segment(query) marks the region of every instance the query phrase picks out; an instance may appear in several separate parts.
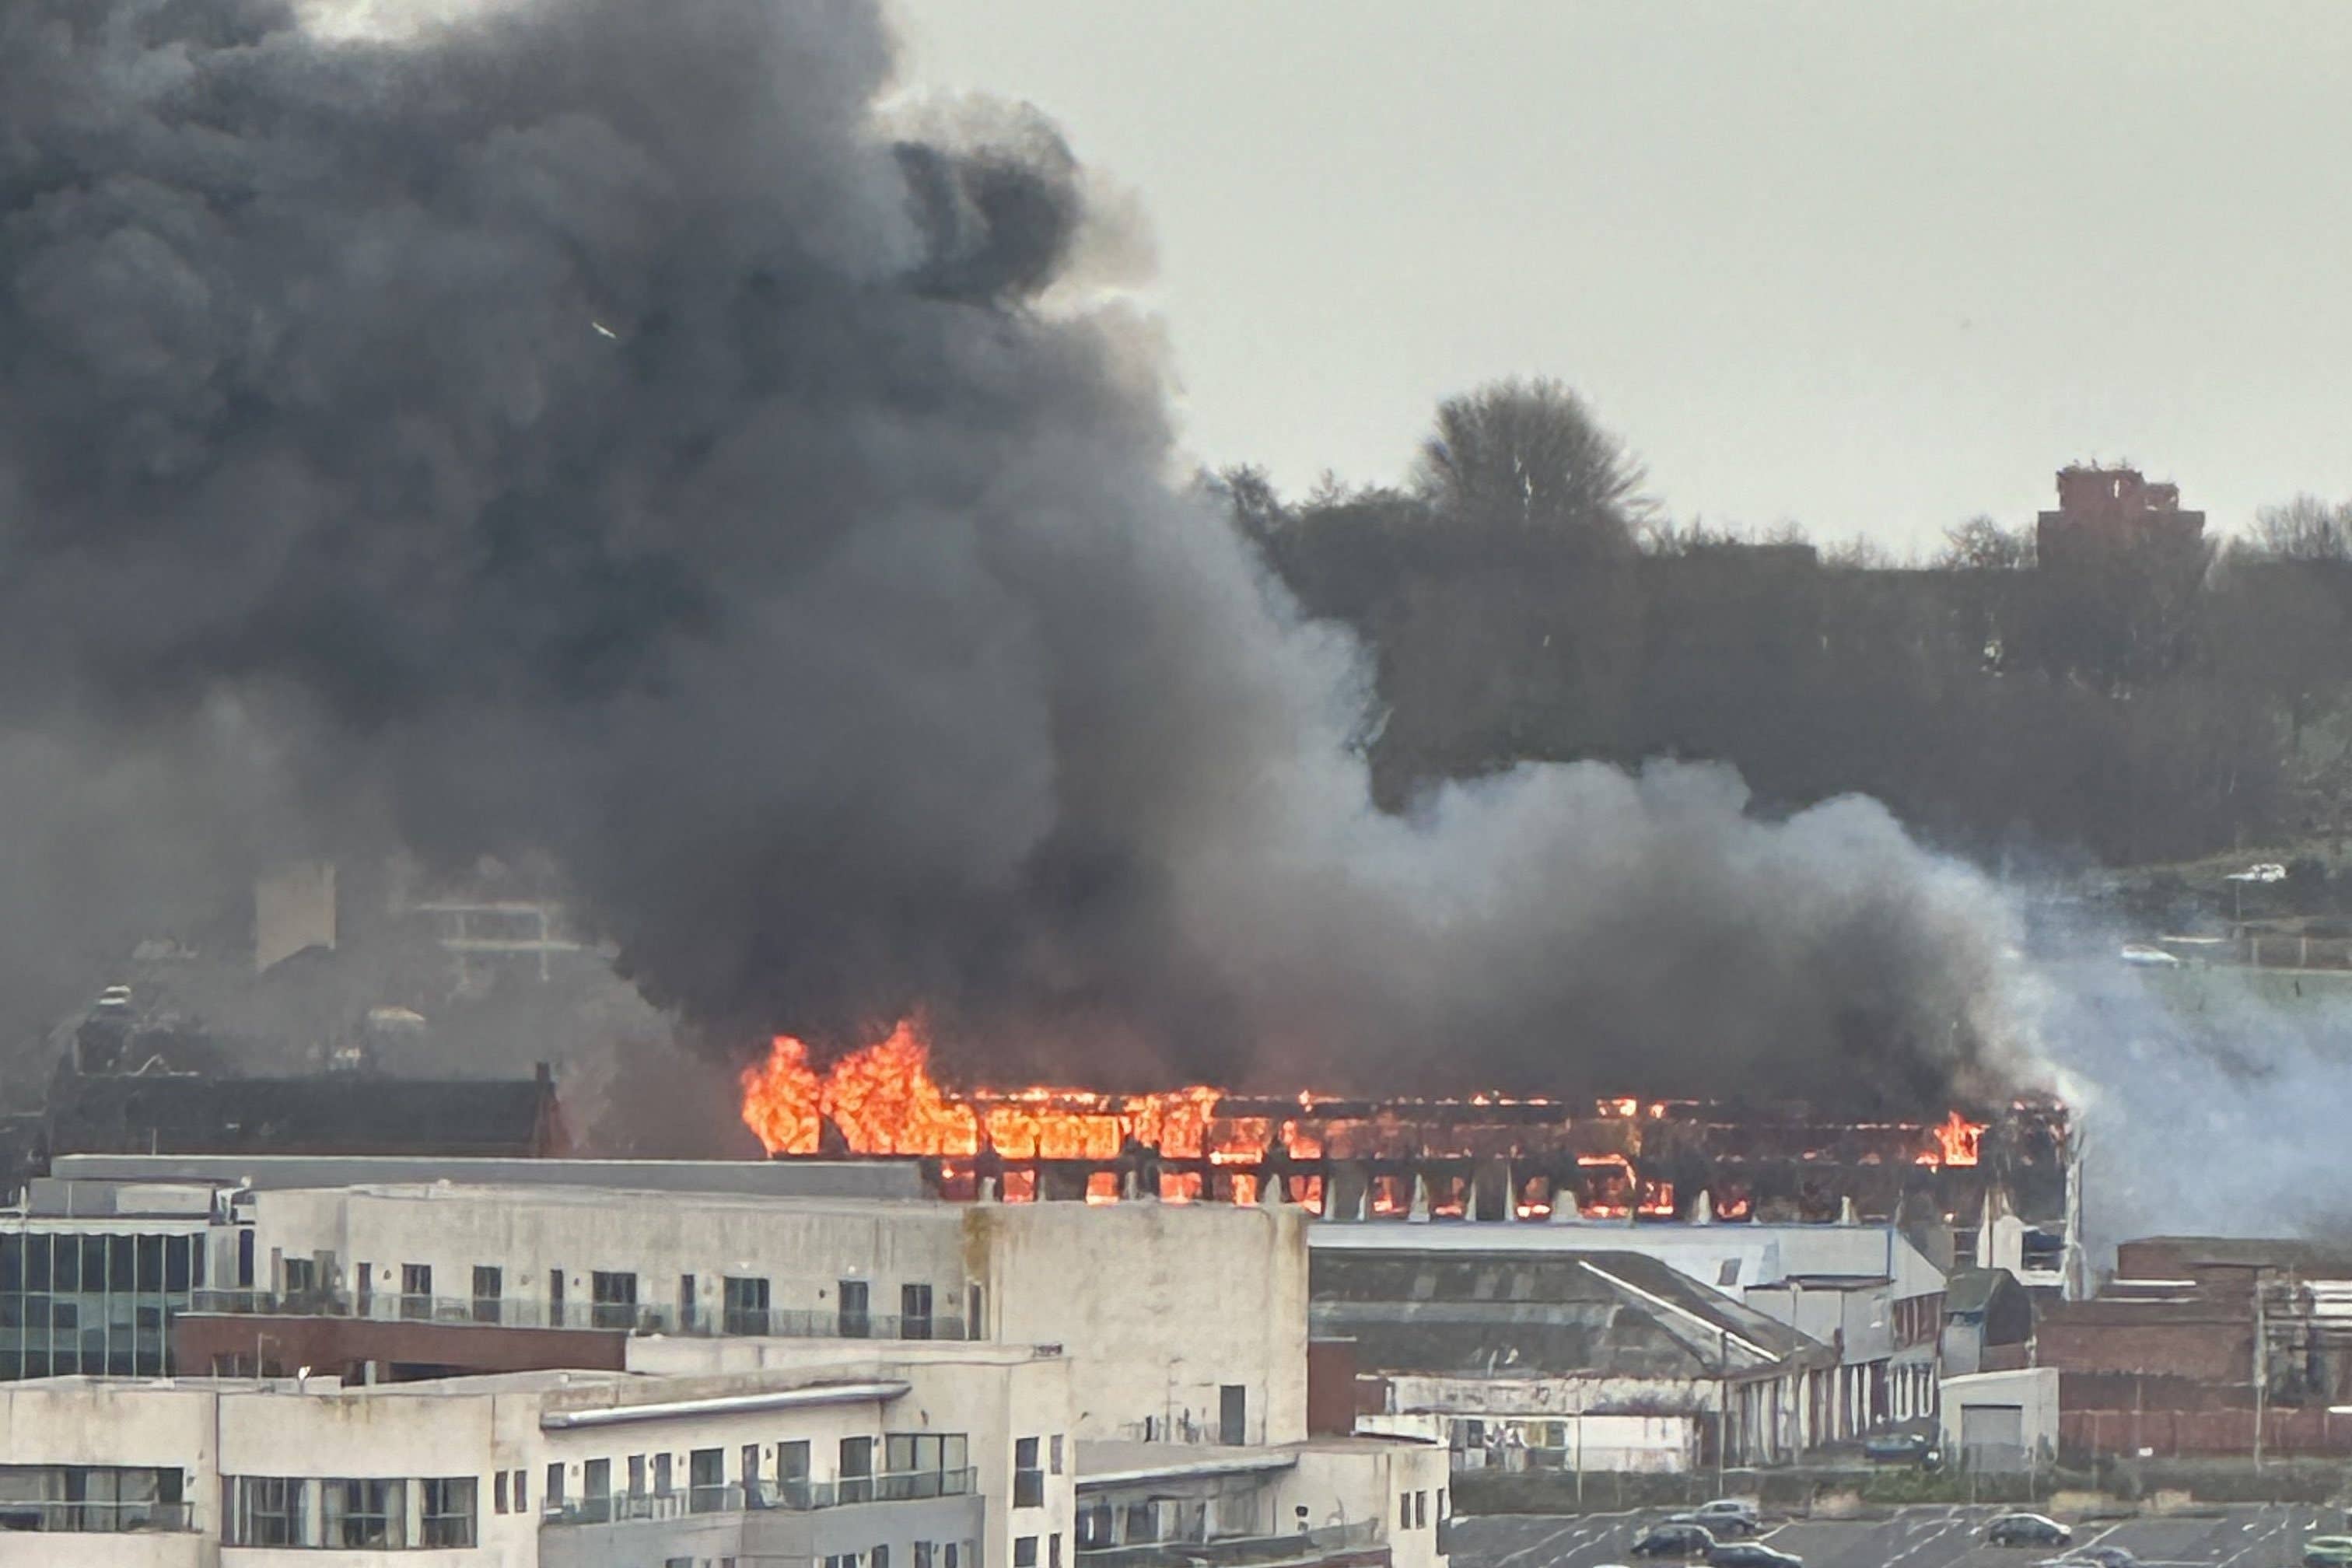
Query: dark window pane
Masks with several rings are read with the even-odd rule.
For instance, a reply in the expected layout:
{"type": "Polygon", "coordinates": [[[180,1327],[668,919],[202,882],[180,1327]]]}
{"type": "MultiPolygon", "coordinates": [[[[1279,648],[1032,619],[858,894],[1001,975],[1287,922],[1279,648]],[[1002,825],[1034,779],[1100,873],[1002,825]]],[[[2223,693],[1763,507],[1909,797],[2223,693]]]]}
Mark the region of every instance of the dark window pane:
{"type": "Polygon", "coordinates": [[[106,1238],[108,1255],[107,1289],[127,1294],[137,1289],[136,1258],[138,1238],[127,1236],[116,1236],[106,1238]]]}
{"type": "Polygon", "coordinates": [[[164,1257],[166,1238],[160,1236],[142,1236],[136,1238],[137,1288],[142,1292],[153,1294],[164,1289],[164,1257]]]}
{"type": "Polygon", "coordinates": [[[61,1291],[78,1291],[80,1288],[80,1254],[79,1238],[68,1237],[50,1237],[54,1254],[54,1271],[50,1279],[42,1281],[37,1288],[52,1289],[61,1291]]]}
{"type": "MultiPolygon", "coordinates": [[[[88,1291],[96,1291],[106,1288],[108,1246],[110,1238],[103,1236],[91,1236],[82,1238],[80,1266],[81,1289],[88,1291]]],[[[120,1242],[125,1238],[112,1238],[120,1242]]]]}
{"type": "Polygon", "coordinates": [[[200,1243],[200,1238],[189,1237],[167,1238],[163,1247],[164,1260],[164,1289],[169,1293],[185,1293],[192,1289],[191,1253],[200,1243]]]}
{"type": "Polygon", "coordinates": [[[0,1293],[16,1293],[23,1289],[24,1239],[20,1235],[0,1236],[0,1293]]]}

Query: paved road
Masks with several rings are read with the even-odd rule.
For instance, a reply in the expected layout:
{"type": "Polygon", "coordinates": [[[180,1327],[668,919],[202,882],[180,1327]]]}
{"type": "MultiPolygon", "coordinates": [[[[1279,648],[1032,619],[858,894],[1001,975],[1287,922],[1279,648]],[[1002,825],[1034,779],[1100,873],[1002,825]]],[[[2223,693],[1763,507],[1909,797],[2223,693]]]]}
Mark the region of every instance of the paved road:
{"type": "MultiPolygon", "coordinates": [[[[1979,1538],[1984,1522],[2003,1510],[1989,1506],[1909,1508],[1882,1521],[1791,1521],[1769,1529],[1765,1537],[1774,1547],[1801,1556],[1808,1568],[2029,1568],[2056,1553],[2047,1549],[1989,1547],[1979,1538]]],[[[2342,1516],[2329,1510],[2282,1505],[2218,1509],[2169,1517],[2076,1522],[2076,1543],[2122,1546],[2149,1568],[2296,1568],[2304,1538],[2343,1530],[2342,1516]]],[[[1668,1510],[1617,1514],[1466,1517],[1454,1521],[1449,1538],[1454,1568],[1591,1568],[1635,1562],[1627,1550],[1643,1529],[1668,1510]]]]}

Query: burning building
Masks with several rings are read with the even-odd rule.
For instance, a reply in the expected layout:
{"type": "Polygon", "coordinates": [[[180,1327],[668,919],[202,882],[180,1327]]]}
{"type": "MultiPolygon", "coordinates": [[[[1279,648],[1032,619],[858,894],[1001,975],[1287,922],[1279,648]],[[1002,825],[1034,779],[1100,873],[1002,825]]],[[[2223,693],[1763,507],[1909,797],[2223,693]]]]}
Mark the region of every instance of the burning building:
{"type": "Polygon", "coordinates": [[[1628,1098],[1578,1100],[1490,1096],[1433,1100],[1255,1096],[1201,1086],[1127,1095],[1045,1087],[950,1090],[936,1079],[920,1030],[905,1026],[821,1070],[800,1040],[778,1037],[766,1060],[743,1073],[743,1117],[773,1157],[917,1156],[942,1196],[1007,1201],[1286,1203],[1334,1221],[1883,1223],[1901,1226],[1941,1268],[2000,1263],[2044,1289],[2079,1287],[2079,1153],[2065,1108],[2043,1097],[2019,1098],[1986,1115],[1840,1121],[1797,1108],[1628,1098]]]}

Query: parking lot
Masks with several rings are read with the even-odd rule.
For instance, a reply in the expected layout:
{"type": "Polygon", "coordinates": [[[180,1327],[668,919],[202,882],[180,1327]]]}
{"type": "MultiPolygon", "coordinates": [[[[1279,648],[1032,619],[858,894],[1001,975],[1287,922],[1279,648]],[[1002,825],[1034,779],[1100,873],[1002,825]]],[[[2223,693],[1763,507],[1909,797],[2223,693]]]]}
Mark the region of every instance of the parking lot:
{"type": "MultiPolygon", "coordinates": [[[[1905,1509],[1885,1520],[1772,1521],[1760,1540],[1802,1559],[1808,1568],[2025,1568],[2058,1554],[2053,1548],[1992,1548],[1980,1540],[1984,1523],[2006,1510],[1990,1506],[1936,1506],[1905,1509]]],[[[2111,1521],[2074,1521],[2076,1545],[2120,1546],[2153,1568],[2294,1568],[2307,1535],[2344,1532],[2342,1513],[2301,1504],[2202,1509],[2193,1513],[2111,1521]]],[[[1628,1550],[1649,1524],[1664,1518],[1665,1510],[1620,1514],[1464,1517],[1454,1521],[1448,1542],[1454,1568],[1588,1568],[1640,1562],[1628,1550]]]]}

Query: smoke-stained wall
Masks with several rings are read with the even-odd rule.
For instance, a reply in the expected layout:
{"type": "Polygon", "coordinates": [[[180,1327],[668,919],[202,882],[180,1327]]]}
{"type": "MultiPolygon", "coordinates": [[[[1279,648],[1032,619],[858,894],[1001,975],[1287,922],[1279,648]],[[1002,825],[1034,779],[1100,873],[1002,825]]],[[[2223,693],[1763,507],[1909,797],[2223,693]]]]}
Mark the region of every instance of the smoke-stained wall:
{"type": "MultiPolygon", "coordinates": [[[[547,855],[647,994],[734,1044],[779,1027],[842,1039],[922,1006],[954,1068],[1108,1080],[1568,1089],[1585,1084],[1921,1108],[2012,1061],[2000,899],[1858,798],[1759,822],[1735,776],[1706,766],[1538,766],[1430,795],[1403,817],[1374,810],[1356,751],[1365,668],[1345,636],[1302,621],[1225,522],[1171,489],[1171,432],[1150,331],[1073,288],[1098,209],[1070,153],[1035,115],[954,105],[895,138],[877,120],[894,51],[875,4],[559,0],[491,7],[395,40],[320,33],[264,0],[15,0],[0,19],[0,806],[45,841],[110,846],[90,910],[12,910],[26,967],[119,909],[284,854],[547,855]]],[[[38,864],[8,884],[22,904],[64,871],[38,864]]]]}

